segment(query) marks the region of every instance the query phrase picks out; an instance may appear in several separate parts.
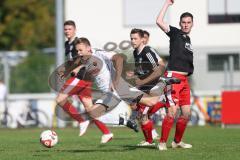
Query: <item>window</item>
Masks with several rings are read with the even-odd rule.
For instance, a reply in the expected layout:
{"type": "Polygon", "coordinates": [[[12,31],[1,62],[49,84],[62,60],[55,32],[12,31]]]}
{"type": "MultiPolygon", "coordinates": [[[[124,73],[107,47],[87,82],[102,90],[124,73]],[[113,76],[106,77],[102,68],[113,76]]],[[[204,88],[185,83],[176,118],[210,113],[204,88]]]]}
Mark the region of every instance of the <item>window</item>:
{"type": "Polygon", "coordinates": [[[229,54],[209,54],[208,57],[208,70],[211,71],[224,71],[224,63],[227,62],[229,68],[229,59],[232,55],[233,59],[233,67],[234,65],[233,69],[236,70],[240,70],[240,66],[239,59],[240,57],[238,53],[233,53],[229,54]]]}
{"type": "MultiPolygon", "coordinates": [[[[144,26],[155,26],[156,24],[156,19],[159,12],[165,0],[124,0],[123,3],[124,22],[124,25],[127,26],[144,26]]],[[[166,14],[166,19],[168,16],[168,14],[166,14]]]]}
{"type": "Polygon", "coordinates": [[[210,24],[213,23],[239,23],[240,21],[240,1],[238,0],[208,0],[208,20],[210,24]]]}

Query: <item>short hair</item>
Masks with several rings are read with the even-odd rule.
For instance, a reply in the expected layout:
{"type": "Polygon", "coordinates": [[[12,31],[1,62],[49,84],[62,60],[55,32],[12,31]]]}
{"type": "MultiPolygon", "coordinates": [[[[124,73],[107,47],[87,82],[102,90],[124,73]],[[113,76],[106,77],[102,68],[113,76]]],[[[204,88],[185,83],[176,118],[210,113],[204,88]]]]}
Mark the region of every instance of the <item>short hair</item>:
{"type": "Polygon", "coordinates": [[[87,38],[83,37],[80,38],[79,38],[75,41],[75,45],[82,43],[88,46],[91,46],[90,42],[87,38]]]}
{"type": "Polygon", "coordinates": [[[183,12],[185,13],[182,13],[180,17],[180,20],[181,22],[182,18],[187,17],[191,17],[191,18],[193,22],[193,15],[192,14],[188,12],[183,12]]]}
{"type": "Polygon", "coordinates": [[[139,29],[135,28],[131,30],[130,34],[137,34],[135,33],[139,34],[139,35],[142,39],[144,37],[144,33],[142,29],[139,29]]]}
{"type": "Polygon", "coordinates": [[[75,29],[76,27],[75,22],[72,20],[68,20],[64,22],[64,26],[69,25],[74,27],[75,29]]]}
{"type": "Polygon", "coordinates": [[[150,35],[150,33],[148,31],[144,30],[143,29],[143,33],[149,37],[150,35]]]}

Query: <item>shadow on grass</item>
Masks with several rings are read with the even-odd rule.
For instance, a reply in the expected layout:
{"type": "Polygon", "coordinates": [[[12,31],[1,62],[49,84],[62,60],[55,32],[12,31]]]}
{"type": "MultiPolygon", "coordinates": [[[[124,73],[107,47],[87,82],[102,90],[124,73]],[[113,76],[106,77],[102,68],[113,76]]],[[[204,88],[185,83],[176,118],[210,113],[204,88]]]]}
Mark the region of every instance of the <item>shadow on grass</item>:
{"type": "Polygon", "coordinates": [[[49,149],[43,150],[37,150],[34,152],[39,153],[55,152],[76,153],[83,153],[100,152],[104,152],[106,153],[111,152],[109,153],[114,152],[127,152],[135,150],[144,149],[156,149],[156,147],[154,146],[143,146],[139,147],[141,146],[131,145],[122,145],[124,146],[110,145],[112,146],[108,145],[108,146],[101,145],[97,148],[93,149],[61,149],[47,150],[49,149]],[[111,147],[119,147],[117,148],[109,148],[111,147]]]}

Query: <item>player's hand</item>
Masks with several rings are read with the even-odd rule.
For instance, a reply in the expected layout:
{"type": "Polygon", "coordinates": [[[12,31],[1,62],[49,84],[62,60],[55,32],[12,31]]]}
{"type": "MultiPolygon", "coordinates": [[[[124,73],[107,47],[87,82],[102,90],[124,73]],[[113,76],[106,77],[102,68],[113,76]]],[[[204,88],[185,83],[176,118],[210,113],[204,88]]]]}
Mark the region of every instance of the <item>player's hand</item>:
{"type": "Polygon", "coordinates": [[[126,79],[128,80],[132,79],[136,79],[137,77],[134,73],[133,71],[126,71],[126,79]]]}
{"type": "Polygon", "coordinates": [[[126,71],[126,79],[131,79],[135,78],[135,75],[133,71],[126,71]]]}
{"type": "Polygon", "coordinates": [[[71,76],[76,76],[78,74],[79,70],[78,66],[77,68],[73,69],[71,73],[71,76]]]}
{"type": "Polygon", "coordinates": [[[76,73],[72,72],[70,73],[71,77],[75,77],[76,75],[76,73]]]}
{"type": "Polygon", "coordinates": [[[61,79],[64,79],[65,76],[64,71],[58,71],[57,74],[61,79]]]}
{"type": "Polygon", "coordinates": [[[170,5],[172,5],[174,2],[174,0],[166,0],[166,2],[170,5]]]}

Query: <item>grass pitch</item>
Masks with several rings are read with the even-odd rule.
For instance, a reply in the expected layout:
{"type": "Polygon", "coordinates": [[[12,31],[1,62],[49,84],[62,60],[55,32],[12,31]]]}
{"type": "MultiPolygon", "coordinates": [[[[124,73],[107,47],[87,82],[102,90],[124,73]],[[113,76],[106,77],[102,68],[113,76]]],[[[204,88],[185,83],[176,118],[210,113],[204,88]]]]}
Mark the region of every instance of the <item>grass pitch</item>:
{"type": "MultiPolygon", "coordinates": [[[[162,160],[240,160],[240,129],[222,129],[218,127],[188,127],[184,139],[185,142],[189,142],[193,145],[193,149],[174,149],[170,148],[166,151],[159,152],[156,147],[137,147],[136,144],[143,140],[142,132],[136,133],[129,129],[125,128],[111,128],[111,130],[114,134],[114,139],[105,145],[100,145],[101,132],[95,127],[91,126],[83,137],[78,137],[78,128],[53,129],[57,132],[59,139],[59,143],[53,148],[48,149],[42,146],[39,142],[39,135],[45,129],[18,129],[14,130],[8,129],[0,129],[0,160],[36,160],[40,159],[49,160],[96,160],[162,160]]],[[[173,131],[169,138],[168,146],[170,147],[173,135],[173,131]]],[[[156,129],[160,132],[160,126],[156,129]]]]}

